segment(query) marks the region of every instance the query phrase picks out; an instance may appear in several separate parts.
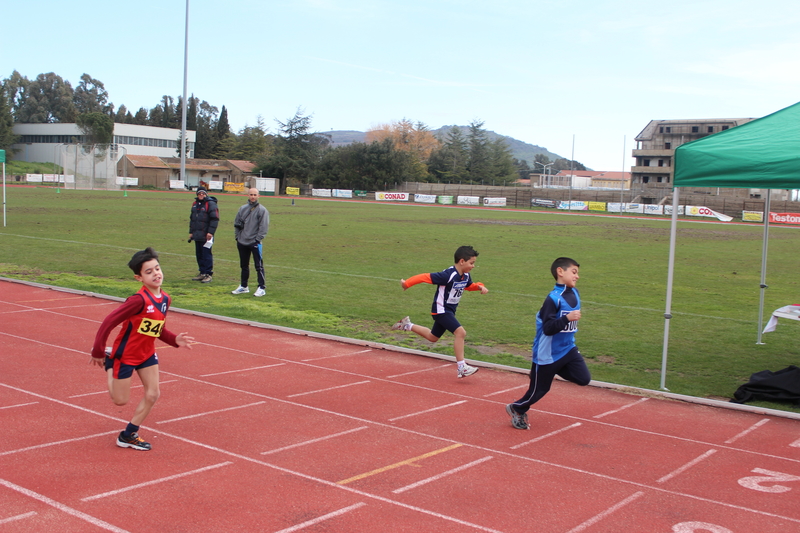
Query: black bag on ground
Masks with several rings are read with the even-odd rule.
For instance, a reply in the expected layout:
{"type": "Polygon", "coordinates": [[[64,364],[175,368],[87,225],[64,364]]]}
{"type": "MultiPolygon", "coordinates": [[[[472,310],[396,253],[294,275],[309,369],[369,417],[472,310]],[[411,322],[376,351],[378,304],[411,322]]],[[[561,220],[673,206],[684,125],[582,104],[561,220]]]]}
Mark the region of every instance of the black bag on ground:
{"type": "Polygon", "coordinates": [[[742,403],[759,400],[764,401],[789,402],[800,406],[800,368],[792,365],[784,369],[774,372],[766,370],[752,374],[749,382],[741,386],[737,389],[731,402],[742,403]]]}

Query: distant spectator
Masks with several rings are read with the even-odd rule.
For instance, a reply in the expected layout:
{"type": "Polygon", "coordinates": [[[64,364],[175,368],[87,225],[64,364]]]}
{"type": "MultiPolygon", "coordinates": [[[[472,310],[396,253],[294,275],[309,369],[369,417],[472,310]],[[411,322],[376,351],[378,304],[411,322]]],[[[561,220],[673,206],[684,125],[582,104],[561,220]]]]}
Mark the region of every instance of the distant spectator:
{"type": "Polygon", "coordinates": [[[265,277],[263,265],[263,256],[262,241],[268,233],[269,225],[269,211],[259,203],[259,191],[255,188],[250,188],[248,194],[248,203],[240,208],[234,220],[235,236],[240,259],[241,275],[240,286],[231,293],[236,294],[249,293],[250,257],[252,256],[258,282],[258,289],[254,292],[255,297],[265,296],[265,277]]]}
{"type": "Polygon", "coordinates": [[[198,187],[195,200],[191,208],[189,234],[189,241],[195,241],[196,258],[199,271],[193,280],[207,283],[212,281],[213,269],[213,256],[212,252],[213,238],[219,222],[219,213],[216,198],[208,196],[207,190],[203,187],[198,187]]]}

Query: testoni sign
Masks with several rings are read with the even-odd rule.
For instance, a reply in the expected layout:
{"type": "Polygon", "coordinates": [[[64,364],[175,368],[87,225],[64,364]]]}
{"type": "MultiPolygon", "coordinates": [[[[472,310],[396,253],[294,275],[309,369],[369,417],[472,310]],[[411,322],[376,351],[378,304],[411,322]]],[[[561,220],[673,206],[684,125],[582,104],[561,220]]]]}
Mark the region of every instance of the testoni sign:
{"type": "Polygon", "coordinates": [[[485,197],[483,201],[483,206],[506,206],[507,203],[506,198],[493,198],[485,197]]]}
{"type": "Polygon", "coordinates": [[[375,192],[375,200],[388,201],[408,201],[410,197],[410,193],[402,192],[375,192]]]}
{"type": "Polygon", "coordinates": [[[800,214],[796,213],[779,213],[769,212],[769,221],[772,223],[799,224],[800,224],[800,214]]]}

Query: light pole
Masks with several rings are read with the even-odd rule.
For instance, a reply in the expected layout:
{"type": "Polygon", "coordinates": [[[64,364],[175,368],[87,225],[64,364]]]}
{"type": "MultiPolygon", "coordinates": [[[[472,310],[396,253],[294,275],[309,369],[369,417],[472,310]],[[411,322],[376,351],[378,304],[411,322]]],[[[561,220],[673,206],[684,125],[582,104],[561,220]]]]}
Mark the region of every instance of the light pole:
{"type": "Polygon", "coordinates": [[[548,181],[548,168],[556,163],[543,164],[542,162],[534,161],[534,164],[537,164],[542,166],[543,168],[543,172],[545,176],[545,185],[547,185],[548,181]]]}

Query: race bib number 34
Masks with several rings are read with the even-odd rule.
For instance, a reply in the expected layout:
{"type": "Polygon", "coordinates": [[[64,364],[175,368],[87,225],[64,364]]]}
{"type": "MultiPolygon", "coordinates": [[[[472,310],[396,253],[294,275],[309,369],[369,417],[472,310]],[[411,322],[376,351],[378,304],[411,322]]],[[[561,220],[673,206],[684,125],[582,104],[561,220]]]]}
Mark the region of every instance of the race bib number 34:
{"type": "Polygon", "coordinates": [[[165,321],[159,320],[143,319],[137,331],[141,334],[153,337],[159,337],[163,329],[165,321]]]}

